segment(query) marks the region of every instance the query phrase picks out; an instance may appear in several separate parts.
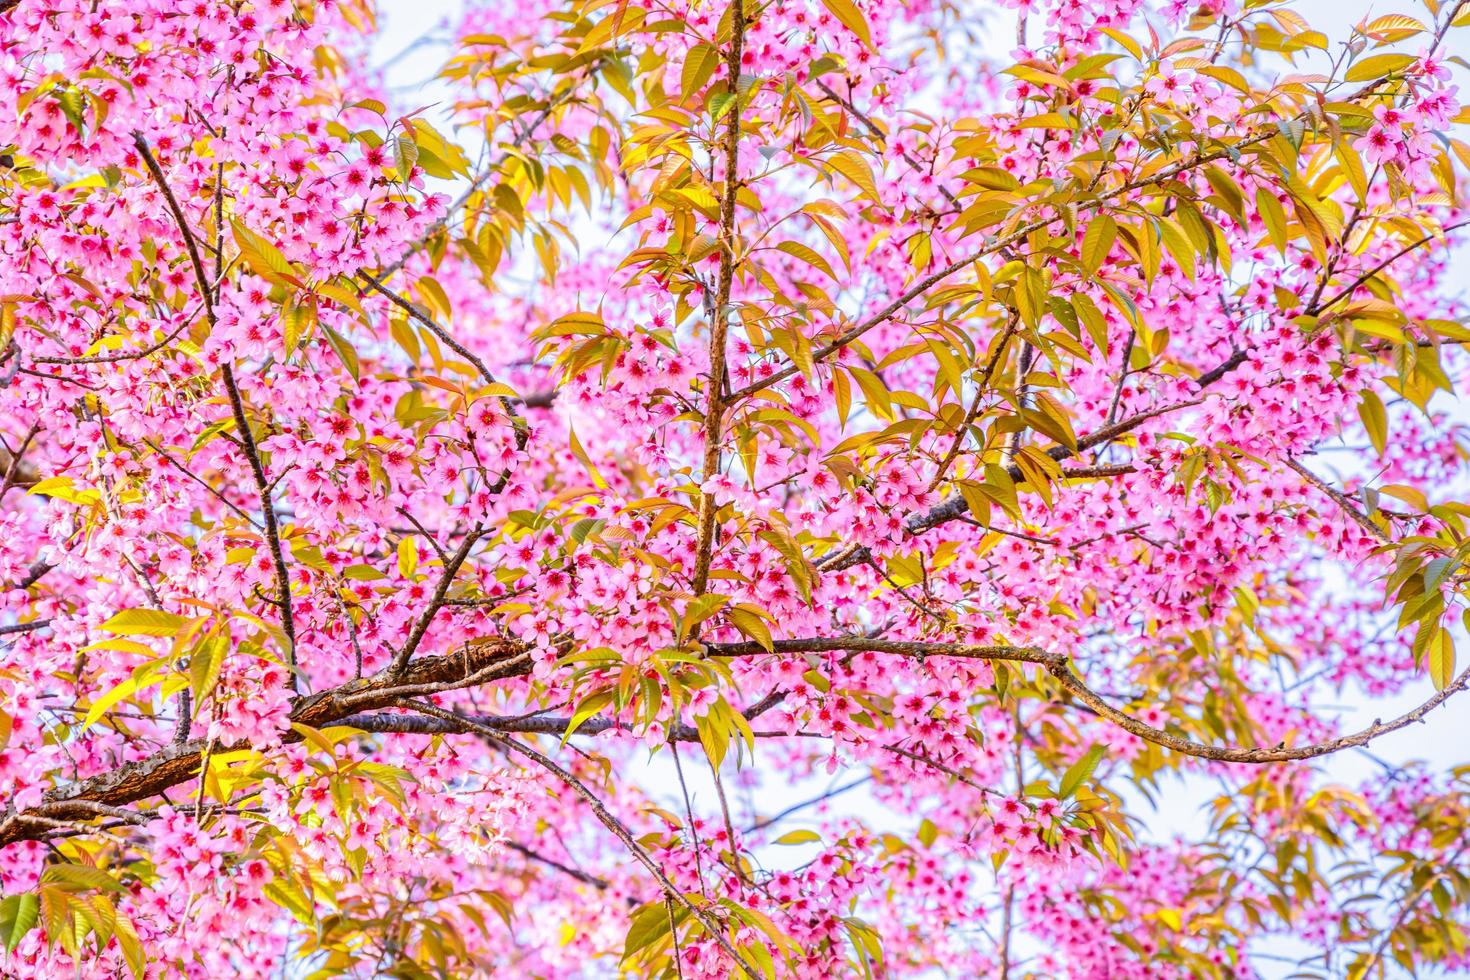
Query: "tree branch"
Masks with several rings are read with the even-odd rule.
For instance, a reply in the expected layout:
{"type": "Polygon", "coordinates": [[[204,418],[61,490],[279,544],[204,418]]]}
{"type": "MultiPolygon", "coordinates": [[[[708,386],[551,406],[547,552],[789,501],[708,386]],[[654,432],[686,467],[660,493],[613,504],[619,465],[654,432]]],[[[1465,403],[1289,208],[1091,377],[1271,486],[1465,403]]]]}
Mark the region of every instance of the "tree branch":
{"type": "MultiPolygon", "coordinates": [[[[320,693],[293,698],[290,721],[315,728],[332,725],[360,711],[384,708],[396,703],[410,685],[422,689],[406,693],[427,693],[498,679],[497,674],[508,676],[529,673],[530,664],[525,645],[511,641],[495,641],[472,647],[461,653],[424,657],[411,662],[401,677],[387,670],[320,693]]],[[[24,827],[29,816],[56,820],[84,820],[95,814],[95,806],[120,806],[155,797],[174,786],[190,781],[198,772],[206,742],[194,738],[182,744],[172,744],[145,758],[49,791],[40,804],[19,812],[8,806],[0,823],[0,848],[19,841],[40,839],[24,827]]],[[[292,729],[281,733],[286,743],[298,742],[302,737],[292,729]]],[[[246,746],[222,746],[226,750],[246,746]]]]}
{"type": "MultiPolygon", "coordinates": [[[[700,483],[702,487],[718,473],[722,451],[722,427],[725,408],[727,341],[730,311],[729,307],[736,263],[735,213],[738,190],[738,154],[740,134],[740,101],[739,84],[745,27],[744,0],[734,0],[730,6],[732,39],[724,58],[731,98],[724,144],[725,157],[723,194],[720,204],[720,240],[722,251],[710,328],[708,394],[703,429],[704,445],[700,483]]],[[[705,594],[712,557],[716,508],[714,493],[702,490],[697,517],[695,564],[692,576],[692,589],[696,596],[705,594]]]]}
{"type": "MultiPolygon", "coordinates": [[[[270,494],[270,486],[244,406],[243,400],[231,366],[227,361],[220,365],[221,378],[226,389],[242,450],[246,457],[259,492],[267,540],[272,556],[279,595],[278,607],[282,629],[287,639],[290,686],[296,690],[299,677],[290,579],[280,539],[277,518],[270,494]]],[[[184,242],[211,329],[217,329],[218,322],[210,283],[201,258],[197,242],[185,215],[160,166],[141,132],[133,132],[134,142],[150,175],[164,196],[184,242]]]]}

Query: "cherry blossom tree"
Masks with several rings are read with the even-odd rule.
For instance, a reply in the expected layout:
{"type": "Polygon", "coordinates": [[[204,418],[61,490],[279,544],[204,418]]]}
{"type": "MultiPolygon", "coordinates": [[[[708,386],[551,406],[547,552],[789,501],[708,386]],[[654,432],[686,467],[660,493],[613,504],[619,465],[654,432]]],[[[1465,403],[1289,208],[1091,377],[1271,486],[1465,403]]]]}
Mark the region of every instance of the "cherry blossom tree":
{"type": "Polygon", "coordinates": [[[1422,0],[1329,37],[1277,0],[491,0],[463,16],[439,80],[451,104],[406,104],[367,64],[377,25],[369,0],[0,0],[0,517],[0,975],[7,977],[1254,977],[1273,970],[1272,937],[1308,945],[1300,975],[1362,978],[1470,966],[1470,769],[1390,764],[1361,785],[1332,781],[1323,765],[1438,710],[1470,684],[1453,642],[1469,581],[1470,455],[1453,400],[1470,334],[1448,261],[1466,212],[1470,150],[1452,73],[1470,38],[1470,2],[1422,0]],[[1203,816],[1181,836],[1151,833],[1147,797],[1186,786],[1203,816]],[[1418,708],[1351,732],[1330,706],[1423,690],[1418,708]]]}

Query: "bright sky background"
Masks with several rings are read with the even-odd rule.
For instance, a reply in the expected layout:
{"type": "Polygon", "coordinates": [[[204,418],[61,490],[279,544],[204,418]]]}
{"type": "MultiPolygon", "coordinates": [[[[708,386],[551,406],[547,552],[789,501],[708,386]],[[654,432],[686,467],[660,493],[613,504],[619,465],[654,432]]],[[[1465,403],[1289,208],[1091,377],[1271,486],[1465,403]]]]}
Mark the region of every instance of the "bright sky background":
{"type": "MultiPolygon", "coordinates": [[[[387,79],[401,110],[432,106],[444,96],[432,78],[445,57],[452,19],[465,7],[464,0],[380,0],[383,28],[373,55],[376,63],[387,66],[387,79]]],[[[1421,758],[1442,769],[1470,761],[1470,704],[1462,698],[1431,714],[1425,722],[1381,738],[1371,746],[1374,756],[1394,764],[1421,758]]],[[[1200,823],[1200,806],[1214,795],[1214,785],[1178,780],[1157,797],[1157,811],[1141,801],[1132,811],[1145,820],[1144,834],[1162,840],[1200,823]]],[[[1371,14],[1410,10],[1411,0],[1299,0],[1293,8],[1335,43],[1347,36],[1349,27],[1371,14]]],[[[1378,718],[1389,719],[1423,702],[1433,691],[1426,677],[1419,679],[1396,698],[1368,701],[1355,691],[1345,691],[1338,705],[1324,706],[1322,711],[1336,710],[1346,732],[1363,728],[1378,718]]],[[[1379,766],[1363,753],[1351,752],[1330,757],[1323,766],[1335,780],[1351,786],[1372,775],[1379,766]]],[[[759,809],[767,815],[820,793],[828,784],[812,783],[791,794],[758,800],[759,809]]],[[[861,789],[843,795],[833,807],[871,814],[874,809],[861,789]]],[[[651,786],[667,785],[671,804],[678,792],[667,765],[658,765],[652,772],[651,786]]],[[[1303,951],[1287,940],[1254,946],[1260,951],[1285,956],[1299,955],[1303,951]]],[[[769,866],[806,859],[806,848],[785,848],[770,856],[769,866]]],[[[1290,963],[1255,962],[1269,980],[1295,973],[1290,963]]],[[[700,767],[686,766],[696,798],[710,799],[710,790],[701,791],[693,772],[700,767]]],[[[1448,52],[1470,58],[1463,30],[1448,52]]],[[[1455,264],[1466,272],[1461,281],[1470,283],[1470,254],[1460,254],[1455,264]]],[[[1470,102],[1470,76],[1461,70],[1461,99],[1470,102]]],[[[1462,662],[1470,655],[1470,642],[1462,635],[1456,638],[1462,662]]],[[[862,773],[840,773],[832,785],[846,783],[862,773]]],[[[1470,421],[1470,410],[1460,404],[1456,411],[1470,421]]],[[[1331,473],[1324,464],[1318,464],[1323,476],[1331,473]]]]}

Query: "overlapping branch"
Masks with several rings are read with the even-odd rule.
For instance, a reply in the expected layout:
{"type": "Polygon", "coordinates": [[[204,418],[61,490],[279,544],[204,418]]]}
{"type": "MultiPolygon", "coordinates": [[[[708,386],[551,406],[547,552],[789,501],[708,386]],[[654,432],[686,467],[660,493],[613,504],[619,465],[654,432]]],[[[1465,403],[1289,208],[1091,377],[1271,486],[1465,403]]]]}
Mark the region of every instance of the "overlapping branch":
{"type": "MultiPolygon", "coordinates": [[[[1073,669],[1066,655],[1039,647],[894,640],[863,636],[776,639],[772,652],[753,642],[707,644],[705,654],[725,659],[781,655],[866,652],[921,660],[944,657],[1037,665],[1046,671],[1067,694],[1103,719],[1148,742],[1190,757],[1226,763],[1261,764],[1300,761],[1358,747],[1417,722],[1470,685],[1470,667],[1421,705],[1387,722],[1378,721],[1357,732],[1308,745],[1266,748],[1212,745],[1188,739],[1148,724],[1117,708],[1089,687],[1073,669]]],[[[390,668],[319,694],[295,698],[290,716],[293,724],[317,728],[340,724],[380,733],[431,734],[452,733],[528,733],[562,735],[574,724],[570,718],[547,716],[508,718],[437,713],[438,724],[408,715],[369,713],[380,709],[405,707],[405,699],[473,687],[531,672],[530,648],[511,640],[497,640],[466,647],[462,653],[424,657],[411,661],[401,673],[390,668]]],[[[40,805],[0,818],[0,846],[47,837],[55,821],[80,821],[95,817],[99,807],[118,807],[155,797],[197,775],[206,746],[204,740],[196,739],[163,748],[147,758],[48,793],[40,805]]],[[[579,733],[594,734],[621,726],[614,719],[592,718],[577,726],[579,733]]],[[[698,732],[680,724],[670,735],[677,740],[697,741],[698,732]]],[[[758,732],[763,737],[785,737],[789,732],[758,732]]],[[[299,734],[288,732],[286,741],[299,741],[299,734]]]]}
{"type": "MultiPolygon", "coordinates": [[[[388,707],[404,697],[432,694],[529,673],[530,657],[524,645],[511,641],[492,641],[466,647],[461,653],[416,658],[400,674],[389,669],[321,693],[294,698],[290,714],[291,723],[316,728],[332,725],[355,713],[388,707]]],[[[19,841],[45,838],[46,825],[37,821],[85,820],[95,815],[97,806],[122,806],[158,796],[170,788],[187,782],[197,775],[206,746],[205,740],[196,738],[161,749],[149,756],[75,783],[56,787],[36,806],[20,811],[8,810],[0,820],[0,848],[19,841]]],[[[293,731],[283,735],[289,743],[301,738],[293,731]]],[[[243,744],[224,748],[250,748],[243,744]]]]}

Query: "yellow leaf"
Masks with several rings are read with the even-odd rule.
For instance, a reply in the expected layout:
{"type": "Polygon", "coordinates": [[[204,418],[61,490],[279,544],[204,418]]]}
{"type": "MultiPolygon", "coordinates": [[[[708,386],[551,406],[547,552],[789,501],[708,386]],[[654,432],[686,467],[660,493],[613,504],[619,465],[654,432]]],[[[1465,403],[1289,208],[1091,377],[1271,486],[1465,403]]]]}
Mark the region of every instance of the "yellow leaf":
{"type": "Polygon", "coordinates": [[[719,59],[717,50],[709,44],[699,44],[690,49],[685,58],[681,80],[681,97],[687,100],[704,87],[711,77],[719,59]]]}
{"type": "Polygon", "coordinates": [[[823,0],[824,6],[846,27],[856,35],[868,47],[872,48],[872,41],[870,29],[863,14],[852,0],[823,0]]]}
{"type": "Polygon", "coordinates": [[[121,635],[143,635],[165,637],[174,636],[190,621],[182,616],[155,609],[129,609],[121,611],[102,624],[100,628],[121,635]]]}
{"type": "Polygon", "coordinates": [[[582,463],[593,483],[599,489],[606,489],[608,484],[588,455],[580,442],[574,430],[569,429],[570,448],[575,458],[582,463]]]}
{"type": "Polygon", "coordinates": [[[296,303],[288,301],[283,307],[280,317],[285,351],[288,356],[295,352],[316,320],[315,304],[311,302],[296,303]]]}
{"type": "Polygon", "coordinates": [[[856,150],[846,149],[831,155],[827,161],[828,165],[850,181],[875,201],[880,197],[872,170],[867,161],[856,150]]]}
{"type": "Polygon", "coordinates": [[[397,564],[400,575],[405,578],[411,578],[417,569],[419,562],[419,556],[416,541],[412,536],[406,536],[400,539],[397,548],[397,564]]]}
{"type": "Polygon", "coordinates": [[[1425,25],[1416,19],[1403,14],[1390,14],[1375,19],[1361,29],[1364,34],[1384,42],[1397,42],[1413,36],[1426,30],[1425,25]]]}
{"type": "Polygon", "coordinates": [[[1358,410],[1365,429],[1374,447],[1381,457],[1385,452],[1388,432],[1386,411],[1382,401],[1377,394],[1370,390],[1364,390],[1361,394],[1361,399],[1358,410]]]}
{"type": "Polygon", "coordinates": [[[109,710],[123,700],[133,696],[140,690],[157,683],[165,662],[157,660],[141,665],[134,669],[130,677],[114,687],[92,703],[84,719],[81,730],[85,732],[109,710]]]}

